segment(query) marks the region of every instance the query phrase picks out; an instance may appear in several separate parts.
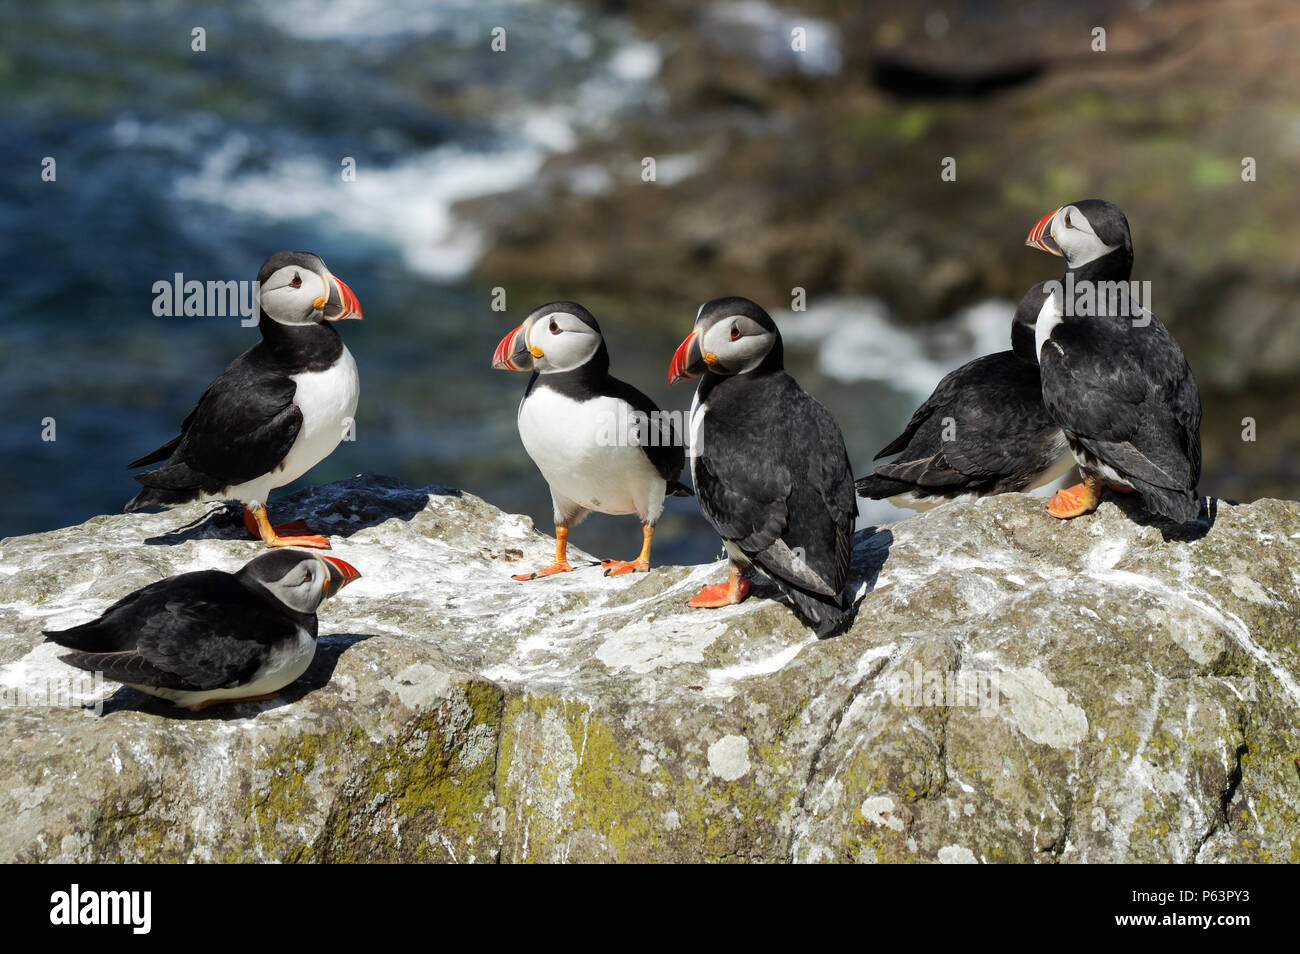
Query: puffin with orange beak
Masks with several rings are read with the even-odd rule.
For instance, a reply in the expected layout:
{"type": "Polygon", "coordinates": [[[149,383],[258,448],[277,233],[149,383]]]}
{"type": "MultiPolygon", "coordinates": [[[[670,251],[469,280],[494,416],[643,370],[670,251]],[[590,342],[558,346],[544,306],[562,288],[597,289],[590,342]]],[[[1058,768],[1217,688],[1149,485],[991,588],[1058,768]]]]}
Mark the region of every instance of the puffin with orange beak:
{"type": "Polygon", "coordinates": [[[124,508],[129,513],[156,506],[170,507],[206,500],[239,500],[243,504],[245,524],[250,534],[271,546],[331,547],[327,537],[312,535],[300,521],[273,527],[265,510],[269,491],[293,482],[331,453],[352,426],[359,394],[356,363],[331,323],[363,316],[354,292],[327,269],[320,257],[308,252],[280,252],[268,258],[259,271],[256,299],[262,341],[233,361],[207,389],[181,425],[181,435],[128,465],[128,469],[163,461],[163,467],[134,476],[145,487],[124,508]]]}
{"type": "Polygon", "coordinates": [[[1132,241],[1126,217],[1113,203],[1093,198],[1065,205],[1043,216],[1030,231],[1025,244],[1064,258],[1067,266],[1059,294],[1049,298],[1035,321],[1035,355],[1039,364],[1044,407],[1061,429],[1084,477],[1081,484],[1059,491],[1049,502],[1049,514],[1065,520],[1092,512],[1099,505],[1104,485],[1117,492],[1140,494],[1146,509],[1179,525],[1197,520],[1201,508],[1198,487],[1201,465],[1200,425],[1202,410],[1196,382],[1180,348],[1164,324],[1131,294],[1128,281],[1133,261],[1132,241]]]}
{"type": "Polygon", "coordinates": [[[729,582],[704,587],[688,605],[710,609],[742,602],[751,590],[746,574],[755,566],[789,598],[798,617],[821,638],[835,635],[852,622],[852,612],[844,598],[857,505],[848,455],[840,428],[828,410],[805,392],[784,369],[782,339],[775,323],[761,307],[746,298],[730,297],[707,301],[698,311],[693,332],[679,346],[670,365],[669,383],[702,376],[693,401],[689,441],[691,470],[701,513],[721,536],[730,560],[729,582]]]}
{"type": "Polygon", "coordinates": [[[361,575],[353,566],[339,559],[298,550],[279,549],[260,554],[235,573],[212,570],[190,572],[152,583],[116,602],[97,619],[65,630],[45,632],[46,640],[75,651],[59,658],[78,669],[95,672],[191,710],[215,704],[271,698],[307,671],[316,651],[318,631],[316,612],[324,601],[361,575]]]}
{"type": "Polygon", "coordinates": [[[609,353],[597,321],[585,307],[570,301],[556,301],[540,306],[499,342],[493,357],[493,369],[532,372],[518,410],[517,423],[523,446],[546,480],[552,496],[556,543],[554,562],[538,570],[514,576],[514,580],[526,581],[573,570],[567,559],[568,532],[591,512],[638,515],[643,527],[642,547],[636,559],[602,561],[606,576],[649,571],[653,534],[667,495],[690,496],[693,491],[678,481],[685,460],[682,440],[671,415],[664,415],[649,397],[609,373],[609,353]]]}

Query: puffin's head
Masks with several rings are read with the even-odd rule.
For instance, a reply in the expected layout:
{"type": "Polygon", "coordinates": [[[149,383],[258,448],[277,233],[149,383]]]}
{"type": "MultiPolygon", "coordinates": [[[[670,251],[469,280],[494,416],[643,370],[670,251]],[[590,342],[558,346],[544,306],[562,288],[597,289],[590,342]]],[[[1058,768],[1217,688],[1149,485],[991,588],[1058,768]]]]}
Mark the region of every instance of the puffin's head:
{"type": "Polygon", "coordinates": [[[348,286],[331,274],[320,257],[308,252],[278,252],[266,260],[258,274],[258,295],[261,312],[282,325],[306,325],[318,322],[362,318],[362,309],[355,295],[348,286]]]}
{"type": "Polygon", "coordinates": [[[360,577],[360,573],[349,564],[339,558],[293,549],[276,549],[259,555],[243,567],[236,576],[261,585],[277,599],[296,612],[308,614],[315,613],[320,604],[350,582],[360,577]]]}
{"type": "Polygon", "coordinates": [[[1038,283],[1030,288],[1018,305],[1013,320],[1011,332],[1012,350],[1019,359],[1033,364],[1038,364],[1036,335],[1039,319],[1049,323],[1054,318],[1059,318],[1061,306],[1061,282],[1053,280],[1038,283]]]}
{"type": "Polygon", "coordinates": [[[748,299],[740,297],[727,297],[707,301],[698,311],[693,331],[676,350],[670,368],[668,378],[670,385],[680,380],[699,376],[707,371],[724,376],[749,373],[765,364],[780,368],[782,361],[782,346],[780,334],[774,321],[760,306],[748,299]]]}
{"type": "Polygon", "coordinates": [[[556,301],[539,306],[524,321],[501,340],[494,353],[492,367],[497,370],[536,371],[542,374],[569,371],[587,364],[602,349],[603,337],[595,318],[582,306],[572,301],[556,301]]]}
{"type": "Polygon", "coordinates": [[[1068,267],[1073,270],[1122,248],[1131,263],[1132,247],[1130,230],[1124,213],[1113,203],[1100,199],[1086,199],[1062,207],[1042,217],[1031,230],[1025,244],[1065,258],[1068,267]]]}

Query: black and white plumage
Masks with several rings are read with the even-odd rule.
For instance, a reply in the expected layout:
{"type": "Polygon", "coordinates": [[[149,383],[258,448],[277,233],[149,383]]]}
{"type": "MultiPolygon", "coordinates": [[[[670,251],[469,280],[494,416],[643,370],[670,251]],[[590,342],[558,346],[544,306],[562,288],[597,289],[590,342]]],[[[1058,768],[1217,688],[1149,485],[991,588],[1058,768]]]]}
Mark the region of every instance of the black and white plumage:
{"type": "Polygon", "coordinates": [[[692,491],[678,480],[685,463],[683,441],[671,415],[664,415],[648,396],[610,374],[608,348],[595,318],[581,304],[557,300],[538,307],[499,343],[493,358],[494,369],[532,372],[516,416],[523,446],[549,484],[558,539],[555,561],[545,569],[515,577],[521,581],[572,569],[567,562],[567,532],[592,512],[638,515],[643,527],[642,551],[634,561],[605,560],[606,575],[648,571],[651,541],[667,495],[690,496],[692,491]]]}
{"type": "Polygon", "coordinates": [[[1139,492],[1148,510],[1179,524],[1195,521],[1200,513],[1198,486],[1201,466],[1200,425],[1202,408],[1194,377],[1181,349],[1162,322],[1130,294],[1128,282],[1132,261],[1132,241],[1126,217],[1116,206],[1103,200],[1086,200],[1061,207],[1038,221],[1026,243],[1066,258],[1067,269],[1058,294],[1051,297],[1036,323],[1036,349],[1042,381],[1044,406],[1062,429],[1085,476],[1082,486],[1058,493],[1049,510],[1062,519],[1089,512],[1099,503],[1102,481],[1139,492]]]}
{"type": "Polygon", "coordinates": [[[972,498],[1038,488],[1066,474],[1076,464],[1063,434],[1043,405],[1034,340],[1035,321],[1049,294],[1043,282],[1031,287],[1019,304],[1012,323],[1012,349],[976,358],[946,375],[923,404],[916,410],[903,433],[880,451],[875,459],[897,454],[895,461],[876,466],[873,473],[858,479],[855,485],[858,494],[874,499],[887,498],[896,505],[923,510],[948,500],[972,498]]]}
{"type": "Polygon", "coordinates": [[[721,536],[732,563],[731,583],[707,588],[691,602],[696,606],[718,606],[741,601],[748,592],[740,574],[748,564],[757,567],[789,598],[801,620],[823,638],[841,631],[852,619],[843,594],[848,578],[852,536],[857,510],[849,459],[840,428],[828,410],[804,391],[784,369],[782,339],[774,321],[761,307],[746,298],[732,297],[705,302],[698,313],[693,331],[677,350],[670,369],[669,382],[703,375],[691,410],[691,470],[701,513],[721,536]]]}
{"type": "Polygon", "coordinates": [[[248,526],[271,545],[329,546],[325,537],[277,535],[264,516],[269,491],[295,481],[332,452],[352,423],[360,391],[355,361],[330,322],[363,316],[355,295],[310,252],[281,252],[268,258],[258,273],[261,341],[232,362],[207,388],[181,426],[181,434],[151,453],[130,463],[129,469],[163,461],[163,467],[134,476],[145,487],[124,507],[127,512],[208,500],[238,500],[244,503],[248,526]]]}
{"type": "Polygon", "coordinates": [[[46,631],[47,640],[76,651],[59,658],[80,669],[95,672],[192,710],[218,702],[269,697],[301,676],[309,666],[316,650],[318,605],[361,574],[343,560],[285,548],[261,554],[234,574],[213,570],[186,573],[150,584],[118,601],[95,620],[63,631],[46,631]]]}

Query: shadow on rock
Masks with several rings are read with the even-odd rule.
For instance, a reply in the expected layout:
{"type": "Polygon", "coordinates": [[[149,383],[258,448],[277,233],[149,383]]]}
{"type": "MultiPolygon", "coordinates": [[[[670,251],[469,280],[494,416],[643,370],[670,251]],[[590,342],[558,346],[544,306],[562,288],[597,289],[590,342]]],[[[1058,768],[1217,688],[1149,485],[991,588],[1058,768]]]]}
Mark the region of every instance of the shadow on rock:
{"type": "MultiPolygon", "coordinates": [[[[831,629],[816,633],[820,639],[832,638],[847,631],[852,627],[863,600],[873,590],[893,543],[894,537],[891,530],[869,527],[855,533],[852,539],[849,571],[843,592],[850,594],[845,618],[831,629]]],[[[752,594],[757,597],[776,600],[790,607],[799,615],[798,611],[790,599],[773,583],[760,573],[755,573],[752,579],[752,594]]]]}
{"type": "MultiPolygon", "coordinates": [[[[329,684],[341,655],[354,645],[371,638],[376,634],[349,634],[323,634],[318,640],[317,651],[306,673],[271,699],[238,703],[220,703],[195,711],[178,707],[167,701],[127,686],[122,686],[104,701],[100,718],[122,711],[139,711],[184,721],[218,720],[227,721],[255,717],[261,713],[294,704],[329,684]]],[[[345,695],[344,702],[353,701],[345,695]]]]}
{"type": "Polygon", "coordinates": [[[1217,519],[1219,498],[1205,497],[1201,499],[1201,508],[1196,520],[1185,524],[1177,524],[1165,518],[1150,512],[1137,494],[1109,494],[1106,499],[1112,500],[1130,520],[1142,526],[1150,526],[1159,530],[1165,542],[1191,542],[1207,536],[1217,519]]]}
{"type": "MultiPolygon", "coordinates": [[[[372,474],[363,474],[347,480],[305,489],[271,502],[269,509],[274,523],[278,524],[301,518],[312,533],[345,537],[393,518],[410,521],[427,506],[429,495],[460,497],[463,493],[459,489],[438,485],[415,488],[407,487],[395,478],[372,474]]],[[[228,503],[209,511],[188,524],[145,540],[149,545],[176,545],[199,539],[225,539],[246,541],[251,539],[244,525],[241,504],[228,503]]]]}

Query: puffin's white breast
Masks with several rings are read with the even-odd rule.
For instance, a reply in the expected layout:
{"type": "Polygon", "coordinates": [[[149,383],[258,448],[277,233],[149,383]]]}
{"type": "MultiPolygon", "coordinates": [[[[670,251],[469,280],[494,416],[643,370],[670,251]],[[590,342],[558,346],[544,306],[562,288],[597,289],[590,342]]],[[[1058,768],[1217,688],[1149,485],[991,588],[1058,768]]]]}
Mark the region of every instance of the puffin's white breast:
{"type": "Polygon", "coordinates": [[[345,345],[341,355],[332,366],[322,371],[301,373],[292,376],[296,389],[293,401],[302,414],[302,424],[296,439],[279,472],[275,474],[272,488],[286,485],[301,476],[331,453],[340,442],[355,414],[359,396],[359,381],[355,361],[345,345]]]}
{"type": "MultiPolygon", "coordinates": [[[[519,407],[518,426],[523,445],[555,493],[589,510],[611,514],[635,513],[656,518],[654,497],[661,508],[663,480],[635,439],[636,411],[621,399],[599,396],[580,402],[543,386],[535,386],[519,407]]],[[[647,429],[649,422],[641,422],[641,428],[647,429]]]]}

